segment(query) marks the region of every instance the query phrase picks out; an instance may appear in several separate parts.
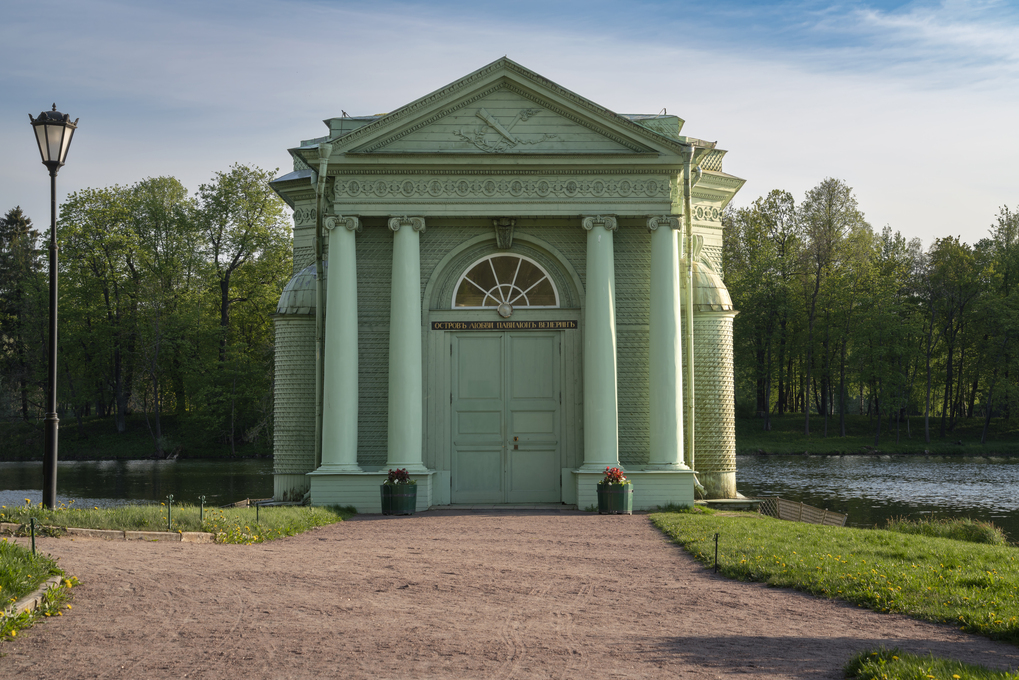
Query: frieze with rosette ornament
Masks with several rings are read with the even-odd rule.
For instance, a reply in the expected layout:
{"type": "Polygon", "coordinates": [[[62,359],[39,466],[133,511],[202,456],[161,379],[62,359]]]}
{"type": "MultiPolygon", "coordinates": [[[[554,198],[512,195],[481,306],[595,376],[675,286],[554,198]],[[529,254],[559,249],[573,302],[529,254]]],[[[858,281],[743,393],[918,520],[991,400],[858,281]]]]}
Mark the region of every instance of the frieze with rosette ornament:
{"type": "Polygon", "coordinates": [[[668,175],[644,176],[528,176],[422,177],[338,177],[335,184],[335,201],[395,199],[487,200],[540,199],[546,198],[571,199],[605,198],[616,199],[637,198],[669,199],[670,183],[668,175]]]}
{"type": "Polygon", "coordinates": [[[702,222],[721,222],[722,211],[717,206],[703,205],[696,205],[692,207],[692,216],[694,220],[702,222]]]}
{"type": "Polygon", "coordinates": [[[316,209],[312,207],[304,207],[295,209],[293,216],[295,226],[301,226],[314,225],[316,217],[316,209]]]}

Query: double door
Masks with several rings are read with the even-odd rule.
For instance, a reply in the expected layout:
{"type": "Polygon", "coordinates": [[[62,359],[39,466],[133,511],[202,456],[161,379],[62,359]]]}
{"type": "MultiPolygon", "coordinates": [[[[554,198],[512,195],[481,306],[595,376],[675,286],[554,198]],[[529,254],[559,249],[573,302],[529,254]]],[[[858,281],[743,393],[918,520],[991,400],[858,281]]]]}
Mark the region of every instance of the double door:
{"type": "Polygon", "coordinates": [[[560,370],[561,332],[509,332],[454,334],[452,338],[452,441],[451,502],[456,503],[519,503],[560,501],[560,423],[561,401],[560,370]]]}

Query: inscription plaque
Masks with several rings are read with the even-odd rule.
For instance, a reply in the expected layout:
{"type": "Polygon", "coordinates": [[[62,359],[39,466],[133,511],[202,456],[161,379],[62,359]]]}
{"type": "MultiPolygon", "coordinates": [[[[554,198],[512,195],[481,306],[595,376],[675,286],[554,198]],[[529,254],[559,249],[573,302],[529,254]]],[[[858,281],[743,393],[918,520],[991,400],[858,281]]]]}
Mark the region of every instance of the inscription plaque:
{"type": "Polygon", "coordinates": [[[495,321],[432,321],[431,330],[448,331],[491,331],[514,330],[569,330],[578,328],[578,322],[574,320],[520,321],[505,320],[495,321]]]}

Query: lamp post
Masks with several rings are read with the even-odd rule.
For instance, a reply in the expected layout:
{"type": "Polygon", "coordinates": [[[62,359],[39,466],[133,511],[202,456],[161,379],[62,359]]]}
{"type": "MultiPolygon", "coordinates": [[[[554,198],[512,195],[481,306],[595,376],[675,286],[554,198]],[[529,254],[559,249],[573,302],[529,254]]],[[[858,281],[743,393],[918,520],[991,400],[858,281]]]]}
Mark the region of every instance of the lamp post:
{"type": "Polygon", "coordinates": [[[53,508],[56,504],[56,481],[58,424],[57,409],[57,322],[58,300],[56,225],[56,176],[59,168],[63,166],[78,119],[71,123],[68,115],[57,112],[54,103],[52,111],[41,113],[36,119],[29,114],[36,136],[43,164],[48,168],[51,180],[51,223],[49,253],[49,350],[47,412],[45,418],[45,445],[43,465],[44,480],[42,493],[44,507],[53,508]]]}

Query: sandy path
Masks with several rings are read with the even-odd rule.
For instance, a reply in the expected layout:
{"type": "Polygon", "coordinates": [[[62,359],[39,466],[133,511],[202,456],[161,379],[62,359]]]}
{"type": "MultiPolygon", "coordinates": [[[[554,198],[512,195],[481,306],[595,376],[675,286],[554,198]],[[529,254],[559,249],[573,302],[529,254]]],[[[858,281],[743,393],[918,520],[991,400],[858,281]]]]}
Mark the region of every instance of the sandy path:
{"type": "Polygon", "coordinates": [[[948,626],[927,624],[754,584],[738,583],[714,576],[661,536],[645,516],[604,516],[574,512],[462,512],[446,510],[399,518],[369,515],[287,539],[254,546],[238,546],[41,539],[39,545],[82,581],[69,614],[44,622],[1,648],[0,678],[584,678],[719,678],[737,675],[758,678],[842,678],[841,667],[853,652],[883,644],[1006,668],[1019,666],[1019,648],[965,634],[948,626]]]}

